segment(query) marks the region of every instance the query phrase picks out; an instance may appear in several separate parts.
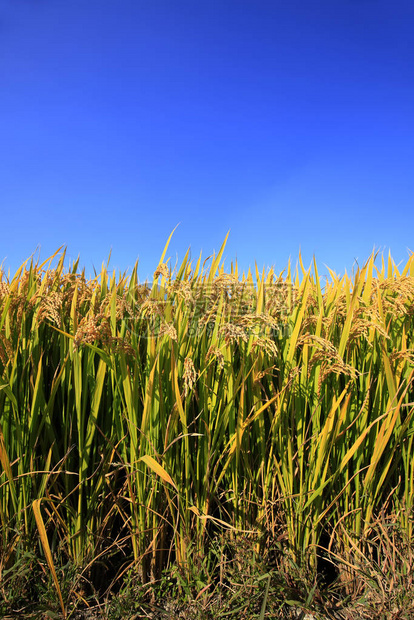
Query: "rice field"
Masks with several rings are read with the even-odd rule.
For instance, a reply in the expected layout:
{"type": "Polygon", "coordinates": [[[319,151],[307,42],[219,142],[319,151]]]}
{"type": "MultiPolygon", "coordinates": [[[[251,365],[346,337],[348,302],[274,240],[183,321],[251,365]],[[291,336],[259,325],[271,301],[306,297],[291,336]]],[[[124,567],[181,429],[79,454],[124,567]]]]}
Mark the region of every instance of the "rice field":
{"type": "MultiPolygon", "coordinates": [[[[224,583],[225,565],[244,544],[266,567],[263,593],[268,575],[284,573],[287,581],[293,567],[318,585],[323,571],[344,596],[363,595],[370,578],[385,601],[391,597],[388,576],[395,573],[409,580],[412,559],[414,480],[414,343],[414,254],[398,268],[392,259],[373,255],[351,275],[319,277],[316,261],[307,269],[299,256],[298,266],[276,271],[240,273],[235,262],[226,271],[223,260],[225,242],[217,255],[190,261],[188,252],[175,271],[169,266],[167,242],[151,283],[139,283],[137,266],[128,274],[110,273],[106,267],[89,280],[77,262],[65,269],[65,253],[61,251],[43,263],[27,261],[12,278],[0,273],[0,579],[4,610],[11,598],[13,571],[28,553],[49,584],[62,618],[87,603],[85,591],[91,586],[104,598],[131,578],[144,586],[163,582],[166,574],[173,575],[180,593],[190,583],[194,597],[207,596],[224,583]],[[68,565],[76,572],[69,589],[63,584],[68,565]]],[[[264,597],[260,618],[268,617],[264,597]]]]}

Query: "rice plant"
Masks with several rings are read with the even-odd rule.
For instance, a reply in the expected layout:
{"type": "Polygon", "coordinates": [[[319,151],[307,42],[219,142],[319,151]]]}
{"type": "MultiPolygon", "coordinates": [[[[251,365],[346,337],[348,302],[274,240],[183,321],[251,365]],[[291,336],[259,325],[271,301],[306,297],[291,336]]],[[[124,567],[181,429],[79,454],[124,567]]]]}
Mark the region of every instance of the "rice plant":
{"type": "MultiPolygon", "coordinates": [[[[178,269],[172,272],[164,249],[152,283],[139,283],[137,264],[131,274],[110,274],[104,265],[97,276],[88,280],[77,262],[65,269],[65,253],[61,249],[45,263],[25,262],[11,280],[2,272],[0,284],[0,463],[1,571],[9,566],[18,543],[29,546],[40,537],[39,555],[43,554],[55,576],[53,564],[62,554],[90,578],[110,588],[131,570],[143,584],[160,579],[166,568],[174,566],[184,578],[199,578],[201,588],[214,577],[206,561],[223,530],[234,541],[250,539],[263,558],[275,542],[282,541],[284,560],[317,572],[320,556],[328,557],[342,578],[354,574],[360,559],[368,555],[378,518],[393,518],[408,541],[412,541],[414,485],[413,456],[414,254],[402,268],[373,254],[352,276],[331,273],[324,285],[315,261],[307,270],[300,259],[295,270],[240,273],[236,262],[226,272],[223,259],[226,240],[216,256],[192,261],[187,253],[178,269]]],[[[64,613],[65,608],[56,576],[56,590],[64,613]]]]}

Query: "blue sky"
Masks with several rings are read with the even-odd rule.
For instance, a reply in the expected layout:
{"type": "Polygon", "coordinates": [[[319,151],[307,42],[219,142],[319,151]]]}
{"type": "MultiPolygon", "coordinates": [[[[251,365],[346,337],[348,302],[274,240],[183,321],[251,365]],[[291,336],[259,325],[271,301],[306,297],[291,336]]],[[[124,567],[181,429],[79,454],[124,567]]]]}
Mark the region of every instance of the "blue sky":
{"type": "Polygon", "coordinates": [[[140,279],[151,277],[170,232],[179,223],[167,255],[181,260],[190,245],[193,258],[217,251],[229,229],[225,264],[236,258],[243,270],[256,261],[260,267],[284,269],[290,256],[295,263],[300,247],[305,263],[310,264],[314,253],[322,272],[324,263],[339,273],[367,259],[374,247],[391,252],[396,261],[405,261],[414,247],[414,3],[395,0],[75,0],[0,0],[0,192],[1,226],[0,261],[13,272],[38,246],[43,260],[64,243],[70,260],[78,257],[88,271],[100,267],[112,248],[111,267],[129,271],[138,258],[140,279]]]}

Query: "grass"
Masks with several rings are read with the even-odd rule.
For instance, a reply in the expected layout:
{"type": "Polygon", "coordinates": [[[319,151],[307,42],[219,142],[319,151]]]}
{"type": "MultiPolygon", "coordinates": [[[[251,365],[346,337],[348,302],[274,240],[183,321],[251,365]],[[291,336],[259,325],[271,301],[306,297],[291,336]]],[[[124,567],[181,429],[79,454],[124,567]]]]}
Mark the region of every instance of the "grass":
{"type": "Polygon", "coordinates": [[[170,617],[283,618],[304,608],[317,617],[349,617],[395,619],[410,617],[414,480],[413,469],[414,255],[401,267],[372,255],[362,268],[341,277],[332,272],[324,286],[315,264],[306,270],[300,258],[297,269],[240,274],[236,263],[226,272],[222,262],[225,242],[217,255],[191,262],[188,253],[173,274],[166,259],[167,243],[151,283],[139,284],[136,266],[130,274],[109,274],[106,268],[89,281],[76,262],[65,271],[63,251],[42,264],[27,261],[11,279],[2,274],[0,284],[0,612],[5,616],[42,613],[47,617],[170,617]]]}

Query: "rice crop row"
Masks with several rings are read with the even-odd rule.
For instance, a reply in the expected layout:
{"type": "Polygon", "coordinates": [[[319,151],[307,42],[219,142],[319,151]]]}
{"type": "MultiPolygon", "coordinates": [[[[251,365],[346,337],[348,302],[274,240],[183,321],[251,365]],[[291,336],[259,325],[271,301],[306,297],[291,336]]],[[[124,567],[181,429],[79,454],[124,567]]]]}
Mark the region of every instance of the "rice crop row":
{"type": "Polygon", "coordinates": [[[316,568],[321,551],[350,572],[358,558],[368,554],[373,523],[380,517],[396,520],[403,533],[412,541],[414,488],[413,403],[414,254],[401,268],[374,255],[351,276],[331,272],[323,285],[316,262],[307,270],[301,261],[295,270],[239,273],[236,262],[226,272],[223,261],[224,244],[216,256],[191,262],[188,251],[180,266],[172,272],[164,249],[152,283],[139,284],[137,264],[131,274],[110,274],[106,268],[89,280],[76,262],[65,271],[63,251],[42,263],[26,262],[11,279],[2,274],[0,285],[0,499],[2,571],[13,563],[18,545],[39,537],[42,552],[52,570],[58,553],[84,569],[100,562],[114,581],[131,567],[144,583],[155,580],[172,564],[186,577],[202,570],[216,536],[225,529],[235,541],[249,536],[263,555],[276,542],[293,562],[316,568]]]}

